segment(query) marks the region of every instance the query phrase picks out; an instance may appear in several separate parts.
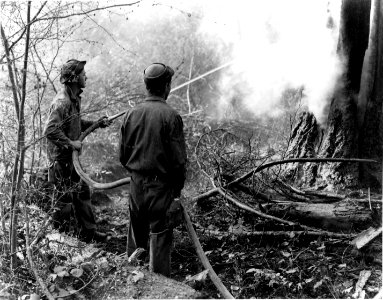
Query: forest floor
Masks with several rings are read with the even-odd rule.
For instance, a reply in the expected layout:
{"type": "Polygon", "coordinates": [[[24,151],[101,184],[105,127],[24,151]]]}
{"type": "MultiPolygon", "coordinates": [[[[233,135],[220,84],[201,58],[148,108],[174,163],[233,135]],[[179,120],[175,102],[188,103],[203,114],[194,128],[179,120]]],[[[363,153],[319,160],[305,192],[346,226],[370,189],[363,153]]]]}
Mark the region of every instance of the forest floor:
{"type": "MultiPolygon", "coordinates": [[[[373,298],[382,287],[382,240],[380,236],[361,252],[349,244],[351,240],[320,237],[298,236],[284,237],[256,236],[246,235],[253,230],[266,230],[271,226],[275,231],[278,226],[232,207],[222,200],[213,197],[202,207],[189,207],[190,214],[203,248],[216,273],[235,298],[349,298],[362,297],[356,290],[356,285],[362,274],[370,274],[363,289],[364,298],[373,298]]],[[[187,279],[205,270],[198,258],[193,245],[184,226],[176,228],[172,256],[172,278],[180,282],[186,282],[200,292],[199,296],[206,298],[220,298],[218,291],[209,279],[187,281],[187,279]]],[[[115,236],[104,246],[106,251],[120,255],[126,251],[126,236],[128,219],[127,192],[123,190],[116,194],[110,193],[111,203],[107,200],[96,203],[97,214],[100,218],[99,226],[105,230],[114,232],[115,236]]],[[[114,273],[110,283],[117,291],[124,287],[118,285],[118,274],[114,273]]],[[[140,266],[147,270],[147,262],[140,266]]],[[[285,225],[279,230],[288,230],[285,225]]],[[[111,289],[107,289],[112,296],[111,289]]]]}
{"type": "MultiPolygon", "coordinates": [[[[258,217],[234,207],[218,197],[212,197],[199,206],[186,204],[201,244],[213,268],[223,283],[235,298],[290,298],[294,299],[313,298],[373,298],[382,287],[382,240],[381,235],[362,250],[358,250],[350,243],[350,239],[343,239],[292,234],[288,236],[250,235],[254,231],[266,231],[271,230],[288,231],[293,229],[258,217]],[[365,279],[360,289],[361,278],[365,279]]],[[[111,191],[93,193],[93,201],[100,230],[112,233],[112,238],[105,244],[86,244],[73,237],[68,236],[63,239],[61,235],[51,230],[35,250],[35,264],[38,272],[52,294],[59,299],[85,299],[178,298],[222,298],[208,277],[202,275],[197,279],[190,278],[204,271],[185,226],[181,224],[174,232],[171,279],[148,272],[148,260],[129,265],[125,254],[128,219],[128,189],[124,187],[111,191]]],[[[14,281],[19,283],[16,287],[2,284],[11,280],[6,276],[0,278],[0,299],[17,299],[11,295],[24,295],[34,292],[43,295],[25,256],[14,281]]],[[[37,208],[32,211],[31,219],[42,218],[42,212],[37,208]]],[[[32,299],[27,297],[18,299],[32,299]]]]}

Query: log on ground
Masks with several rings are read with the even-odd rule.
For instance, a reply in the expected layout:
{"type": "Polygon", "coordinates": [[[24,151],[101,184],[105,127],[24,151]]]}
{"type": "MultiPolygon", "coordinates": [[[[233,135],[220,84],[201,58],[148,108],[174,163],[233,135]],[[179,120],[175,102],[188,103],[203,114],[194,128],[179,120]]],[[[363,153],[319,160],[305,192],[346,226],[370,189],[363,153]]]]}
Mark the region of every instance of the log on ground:
{"type": "Polygon", "coordinates": [[[265,206],[267,213],[279,217],[297,222],[305,225],[336,232],[349,232],[355,230],[359,231],[368,228],[372,221],[371,212],[367,206],[350,200],[345,200],[335,203],[312,203],[290,202],[271,204],[265,206]]]}

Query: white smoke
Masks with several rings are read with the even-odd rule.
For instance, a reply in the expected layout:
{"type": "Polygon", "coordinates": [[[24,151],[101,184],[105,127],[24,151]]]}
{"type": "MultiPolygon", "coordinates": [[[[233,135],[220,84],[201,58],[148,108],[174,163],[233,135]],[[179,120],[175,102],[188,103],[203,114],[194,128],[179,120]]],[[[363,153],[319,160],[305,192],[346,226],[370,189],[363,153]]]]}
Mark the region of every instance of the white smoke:
{"type": "Polygon", "coordinates": [[[205,17],[200,31],[206,33],[215,38],[220,38],[226,41],[228,46],[233,44],[233,58],[236,62],[230,69],[223,73],[221,85],[223,95],[220,100],[220,111],[224,112],[240,89],[244,95],[243,104],[257,115],[276,114],[275,107],[286,88],[304,88],[304,100],[309,110],[313,112],[319,122],[324,122],[324,110],[329,100],[328,98],[335,86],[337,77],[341,71],[341,63],[336,54],[341,0],[331,1],[316,0],[312,1],[302,0],[235,1],[205,1],[205,17]]]}

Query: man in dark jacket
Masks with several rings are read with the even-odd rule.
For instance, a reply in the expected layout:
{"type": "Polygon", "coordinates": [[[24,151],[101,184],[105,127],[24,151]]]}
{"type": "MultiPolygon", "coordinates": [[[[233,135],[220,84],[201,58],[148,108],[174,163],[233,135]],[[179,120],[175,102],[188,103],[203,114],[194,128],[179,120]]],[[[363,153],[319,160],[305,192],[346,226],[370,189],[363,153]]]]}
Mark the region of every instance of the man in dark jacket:
{"type": "MultiPolygon", "coordinates": [[[[82,181],[74,168],[72,157],[72,150],[81,150],[82,144],[78,139],[82,131],[83,131],[95,122],[83,120],[80,113],[82,89],[86,86],[86,75],[84,67],[87,61],[80,61],[72,59],[62,66],[60,81],[64,85],[62,90],[57,93],[51,105],[45,130],[45,134],[47,138],[47,151],[50,170],[49,171],[49,180],[54,183],[57,191],[55,195],[55,211],[53,215],[53,226],[62,231],[68,230],[73,209],[80,235],[80,238],[88,242],[92,240],[98,241],[102,241],[106,239],[106,235],[96,230],[96,223],[90,199],[90,190],[86,183],[82,181]]],[[[111,124],[106,118],[101,127],[105,127],[111,124]]]]}
{"type": "Polygon", "coordinates": [[[175,198],[179,197],[185,181],[186,150],[183,129],[183,122],[181,116],[166,103],[171,87],[171,80],[174,73],[173,69],[163,64],[155,63],[145,69],[144,76],[147,92],[147,96],[144,102],[137,105],[126,114],[121,128],[120,143],[120,162],[131,174],[129,213],[130,217],[130,224],[128,234],[128,255],[132,254],[137,247],[147,249],[147,243],[150,235],[150,268],[153,272],[160,273],[166,276],[170,276],[170,256],[173,231],[167,214],[175,198]]]}

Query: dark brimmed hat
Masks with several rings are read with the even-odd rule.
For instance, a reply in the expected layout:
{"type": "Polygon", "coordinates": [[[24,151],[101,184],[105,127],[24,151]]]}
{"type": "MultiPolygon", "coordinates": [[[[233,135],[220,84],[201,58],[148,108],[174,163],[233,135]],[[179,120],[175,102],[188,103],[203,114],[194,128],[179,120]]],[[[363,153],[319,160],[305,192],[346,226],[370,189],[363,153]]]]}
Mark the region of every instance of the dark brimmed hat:
{"type": "Polygon", "coordinates": [[[80,74],[84,68],[86,61],[81,61],[74,59],[70,59],[62,66],[61,71],[60,82],[63,84],[69,82],[73,80],[75,76],[80,74]]]}
{"type": "Polygon", "coordinates": [[[150,65],[144,70],[144,82],[148,85],[152,85],[152,84],[156,85],[165,83],[170,81],[173,75],[174,75],[174,71],[172,68],[161,63],[154,63],[150,65]]]}

